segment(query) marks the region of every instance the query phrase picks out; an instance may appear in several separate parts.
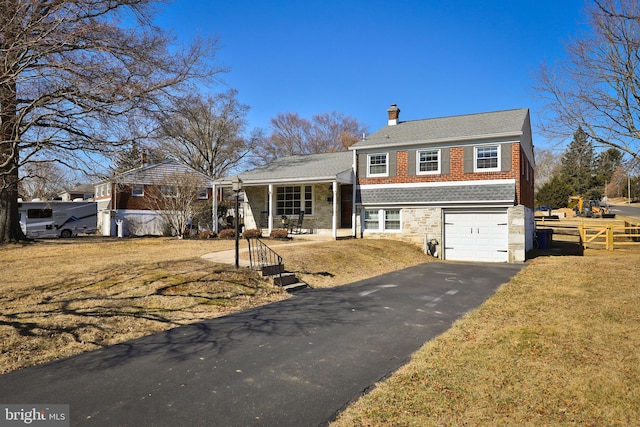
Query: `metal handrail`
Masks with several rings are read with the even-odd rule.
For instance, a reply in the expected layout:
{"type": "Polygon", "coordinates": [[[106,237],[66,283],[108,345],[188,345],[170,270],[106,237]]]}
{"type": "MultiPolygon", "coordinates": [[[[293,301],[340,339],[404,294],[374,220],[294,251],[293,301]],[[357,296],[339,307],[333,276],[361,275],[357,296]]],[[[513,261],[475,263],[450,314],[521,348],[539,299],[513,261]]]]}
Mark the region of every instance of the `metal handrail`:
{"type": "Polygon", "coordinates": [[[283,270],[282,257],[275,252],[258,237],[256,236],[246,237],[248,242],[250,263],[251,268],[255,270],[262,270],[264,273],[265,267],[277,267],[276,270],[281,280],[283,270]]]}

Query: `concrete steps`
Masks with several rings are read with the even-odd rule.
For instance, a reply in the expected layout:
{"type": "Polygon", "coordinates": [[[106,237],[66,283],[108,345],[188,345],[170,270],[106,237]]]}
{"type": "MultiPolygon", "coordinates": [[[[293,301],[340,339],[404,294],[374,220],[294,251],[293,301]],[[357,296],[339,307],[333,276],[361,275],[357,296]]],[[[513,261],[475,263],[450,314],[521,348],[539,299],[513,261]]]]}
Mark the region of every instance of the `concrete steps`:
{"type": "Polygon", "coordinates": [[[287,272],[283,264],[278,264],[274,265],[267,265],[262,267],[262,277],[269,277],[273,282],[275,286],[280,286],[288,292],[294,292],[298,290],[308,288],[307,284],[299,280],[295,273],[287,272]]]}

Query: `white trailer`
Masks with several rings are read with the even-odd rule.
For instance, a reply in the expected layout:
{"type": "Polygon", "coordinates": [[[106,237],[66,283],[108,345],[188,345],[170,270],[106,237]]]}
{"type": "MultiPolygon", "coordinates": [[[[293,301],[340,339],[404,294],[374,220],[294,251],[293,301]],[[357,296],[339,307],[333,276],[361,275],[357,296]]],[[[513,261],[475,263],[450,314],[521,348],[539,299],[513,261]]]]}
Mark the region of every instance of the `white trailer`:
{"type": "Polygon", "coordinates": [[[32,238],[41,237],[61,237],[66,238],[75,236],[79,233],[91,234],[97,232],[97,203],[82,201],[69,202],[57,201],[32,201],[32,202],[19,202],[20,224],[25,235],[32,238]]]}

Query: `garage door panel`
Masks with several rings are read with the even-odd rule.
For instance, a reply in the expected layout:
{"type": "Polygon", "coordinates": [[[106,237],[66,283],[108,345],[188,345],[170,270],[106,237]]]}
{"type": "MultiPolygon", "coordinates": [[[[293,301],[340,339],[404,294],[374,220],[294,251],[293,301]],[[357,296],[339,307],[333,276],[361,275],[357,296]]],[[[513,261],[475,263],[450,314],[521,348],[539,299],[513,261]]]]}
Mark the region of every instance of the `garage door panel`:
{"type": "Polygon", "coordinates": [[[506,212],[493,212],[445,213],[444,240],[444,255],[446,260],[475,261],[504,262],[508,261],[508,237],[507,216],[506,212]]]}

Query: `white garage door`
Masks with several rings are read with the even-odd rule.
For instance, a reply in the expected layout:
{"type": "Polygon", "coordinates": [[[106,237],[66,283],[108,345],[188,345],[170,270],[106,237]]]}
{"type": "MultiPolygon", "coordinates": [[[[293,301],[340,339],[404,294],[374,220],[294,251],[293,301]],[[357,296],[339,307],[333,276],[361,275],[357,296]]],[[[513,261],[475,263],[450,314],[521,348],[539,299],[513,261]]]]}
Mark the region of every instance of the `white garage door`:
{"type": "Polygon", "coordinates": [[[444,241],[444,257],[448,260],[494,262],[508,262],[508,235],[507,214],[505,210],[500,211],[450,212],[445,212],[444,241]]]}

